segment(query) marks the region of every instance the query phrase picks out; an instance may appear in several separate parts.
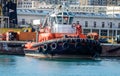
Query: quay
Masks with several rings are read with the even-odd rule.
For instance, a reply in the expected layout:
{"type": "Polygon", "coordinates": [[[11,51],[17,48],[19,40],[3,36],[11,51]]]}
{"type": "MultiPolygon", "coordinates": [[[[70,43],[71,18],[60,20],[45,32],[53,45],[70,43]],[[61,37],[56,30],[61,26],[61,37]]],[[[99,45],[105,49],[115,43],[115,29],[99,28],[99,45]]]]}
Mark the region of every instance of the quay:
{"type": "Polygon", "coordinates": [[[103,43],[105,44],[101,44],[102,48],[102,52],[101,57],[120,57],[120,44],[115,44],[103,43]]]}
{"type": "Polygon", "coordinates": [[[21,46],[27,42],[21,41],[0,41],[0,54],[11,55],[25,55],[24,50],[25,49],[21,46]]]}
{"type": "MultiPolygon", "coordinates": [[[[0,54],[11,55],[25,55],[24,49],[22,45],[28,42],[24,41],[0,41],[0,54]]],[[[101,53],[100,57],[120,57],[120,44],[115,44],[103,43],[101,44],[102,48],[102,55],[101,53]]]]}

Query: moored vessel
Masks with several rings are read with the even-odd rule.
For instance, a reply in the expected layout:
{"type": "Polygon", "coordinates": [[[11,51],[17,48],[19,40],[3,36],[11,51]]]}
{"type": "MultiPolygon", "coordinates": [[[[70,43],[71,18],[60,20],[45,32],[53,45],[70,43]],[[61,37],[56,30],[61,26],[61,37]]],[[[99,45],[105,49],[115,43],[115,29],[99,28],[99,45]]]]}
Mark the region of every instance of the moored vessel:
{"type": "Polygon", "coordinates": [[[82,33],[82,28],[80,24],[78,23],[73,23],[74,18],[74,14],[73,13],[68,11],[68,7],[65,4],[61,5],[56,9],[52,12],[47,15],[43,23],[39,26],[39,30],[37,31],[36,38],[37,42],[29,42],[24,46],[26,56],[27,55],[35,56],[54,57],[78,57],[82,56],[91,57],[99,56],[102,52],[102,48],[99,42],[97,41],[98,37],[96,34],[93,38],[94,39],[87,38],[87,36],[82,33]]]}

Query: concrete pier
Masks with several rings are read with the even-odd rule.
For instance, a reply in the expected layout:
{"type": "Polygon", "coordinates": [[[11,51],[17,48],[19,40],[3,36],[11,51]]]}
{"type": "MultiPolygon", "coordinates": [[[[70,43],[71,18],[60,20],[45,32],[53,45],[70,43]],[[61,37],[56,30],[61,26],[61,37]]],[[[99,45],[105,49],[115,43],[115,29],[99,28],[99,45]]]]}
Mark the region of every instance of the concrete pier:
{"type": "Polygon", "coordinates": [[[101,56],[104,57],[120,57],[120,44],[109,44],[105,43],[107,44],[101,44],[102,46],[102,52],[101,56]]]}
{"type": "Polygon", "coordinates": [[[13,55],[25,55],[24,50],[25,49],[21,46],[27,42],[17,41],[0,41],[0,54],[13,55]]]}

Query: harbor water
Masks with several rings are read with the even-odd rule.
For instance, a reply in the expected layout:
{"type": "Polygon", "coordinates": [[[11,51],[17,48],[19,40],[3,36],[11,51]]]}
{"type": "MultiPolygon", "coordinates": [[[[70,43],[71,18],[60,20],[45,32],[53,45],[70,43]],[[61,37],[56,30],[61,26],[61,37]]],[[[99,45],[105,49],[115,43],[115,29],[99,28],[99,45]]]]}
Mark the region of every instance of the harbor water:
{"type": "Polygon", "coordinates": [[[0,76],[120,76],[120,59],[118,58],[105,58],[89,59],[40,59],[31,57],[23,56],[18,56],[4,55],[0,55],[0,76]]]}

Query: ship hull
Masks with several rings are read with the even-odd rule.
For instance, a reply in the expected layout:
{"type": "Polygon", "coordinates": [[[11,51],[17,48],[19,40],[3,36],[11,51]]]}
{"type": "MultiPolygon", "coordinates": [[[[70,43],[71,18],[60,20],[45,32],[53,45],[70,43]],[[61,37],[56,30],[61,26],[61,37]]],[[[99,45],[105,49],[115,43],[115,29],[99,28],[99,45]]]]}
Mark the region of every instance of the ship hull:
{"type": "Polygon", "coordinates": [[[47,54],[37,53],[26,53],[25,55],[30,57],[41,58],[94,58],[92,56],[88,55],[55,55],[53,56],[49,54],[45,55],[47,54]]]}
{"type": "Polygon", "coordinates": [[[74,38],[67,38],[69,39],[64,39],[54,40],[46,42],[43,42],[41,45],[40,43],[33,45],[39,46],[37,50],[25,49],[25,54],[28,55],[39,56],[43,55],[42,56],[44,55],[46,57],[50,57],[48,56],[53,57],[61,57],[59,56],[64,57],[66,58],[67,56],[70,57],[70,56],[75,57],[95,57],[100,55],[102,51],[102,48],[98,41],[86,39],[74,38]]]}

